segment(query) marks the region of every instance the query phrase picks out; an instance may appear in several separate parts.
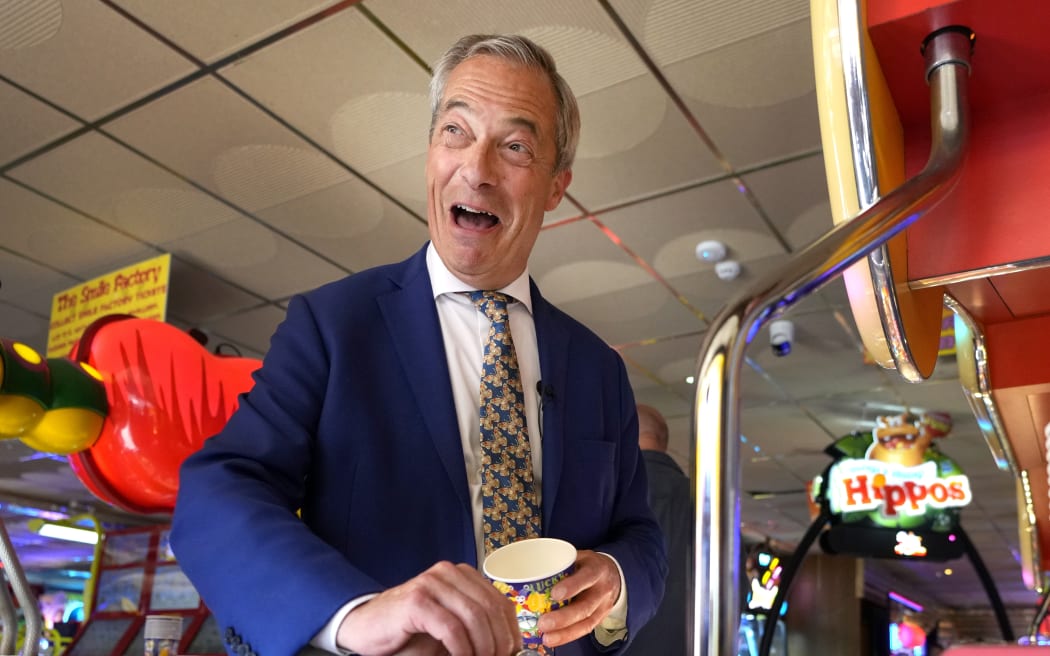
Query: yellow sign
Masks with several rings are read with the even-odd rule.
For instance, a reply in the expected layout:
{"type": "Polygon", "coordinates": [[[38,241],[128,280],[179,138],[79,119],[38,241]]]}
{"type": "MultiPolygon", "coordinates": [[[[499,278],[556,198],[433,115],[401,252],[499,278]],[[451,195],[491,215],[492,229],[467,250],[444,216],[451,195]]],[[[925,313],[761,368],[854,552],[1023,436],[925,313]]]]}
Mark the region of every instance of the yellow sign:
{"type": "Polygon", "coordinates": [[[170,253],[109,273],[56,294],[53,298],[46,357],[66,357],[86,327],[99,318],[112,314],[124,314],[161,321],[165,321],[170,268],[170,253]]]}

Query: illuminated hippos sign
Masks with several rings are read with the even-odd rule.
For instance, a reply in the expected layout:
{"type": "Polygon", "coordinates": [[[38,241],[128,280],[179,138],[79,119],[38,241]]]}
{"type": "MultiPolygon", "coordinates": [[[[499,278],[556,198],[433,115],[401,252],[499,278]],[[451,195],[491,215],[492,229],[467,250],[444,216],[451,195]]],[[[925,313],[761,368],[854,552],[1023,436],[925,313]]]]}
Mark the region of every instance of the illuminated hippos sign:
{"type": "Polygon", "coordinates": [[[946,413],[909,413],[878,417],[872,432],[850,434],[838,440],[827,451],[837,459],[814,484],[816,500],[827,504],[833,527],[820,538],[825,551],[873,557],[951,559],[962,554],[962,545],[953,531],[957,530],[959,510],[973,501],[969,481],[955,462],[938,449],[934,442],[950,433],[952,421],[946,413]]]}
{"type": "Polygon", "coordinates": [[[840,513],[861,511],[878,511],[878,519],[898,523],[903,519],[916,517],[925,519],[928,510],[966,506],[972,499],[967,476],[959,474],[939,479],[937,465],[932,462],[908,468],[870,461],[851,460],[843,462],[832,470],[828,486],[832,512],[840,513]]]}

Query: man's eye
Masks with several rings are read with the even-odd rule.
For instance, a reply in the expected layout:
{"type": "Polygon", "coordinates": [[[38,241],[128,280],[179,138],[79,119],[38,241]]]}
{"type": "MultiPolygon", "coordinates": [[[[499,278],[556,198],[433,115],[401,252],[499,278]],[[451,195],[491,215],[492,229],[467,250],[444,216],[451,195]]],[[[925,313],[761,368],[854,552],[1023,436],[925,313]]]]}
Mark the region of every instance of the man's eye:
{"type": "Polygon", "coordinates": [[[528,160],[532,155],[531,151],[527,145],[519,142],[508,144],[507,149],[512,155],[515,160],[522,161],[528,160]]]}

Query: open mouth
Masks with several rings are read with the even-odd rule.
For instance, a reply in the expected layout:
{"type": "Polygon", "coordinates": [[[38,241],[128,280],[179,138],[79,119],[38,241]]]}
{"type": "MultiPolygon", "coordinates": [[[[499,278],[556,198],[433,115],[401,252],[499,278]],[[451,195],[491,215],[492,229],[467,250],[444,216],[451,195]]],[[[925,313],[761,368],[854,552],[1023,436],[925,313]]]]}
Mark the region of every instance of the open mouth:
{"type": "Polygon", "coordinates": [[[911,448],[917,436],[915,434],[901,433],[893,433],[895,434],[882,435],[878,437],[879,443],[888,449],[893,450],[904,448],[911,448]]]}
{"type": "Polygon", "coordinates": [[[489,212],[461,204],[455,204],[451,208],[453,218],[457,225],[464,228],[475,230],[485,230],[494,227],[499,221],[499,217],[489,212]]]}

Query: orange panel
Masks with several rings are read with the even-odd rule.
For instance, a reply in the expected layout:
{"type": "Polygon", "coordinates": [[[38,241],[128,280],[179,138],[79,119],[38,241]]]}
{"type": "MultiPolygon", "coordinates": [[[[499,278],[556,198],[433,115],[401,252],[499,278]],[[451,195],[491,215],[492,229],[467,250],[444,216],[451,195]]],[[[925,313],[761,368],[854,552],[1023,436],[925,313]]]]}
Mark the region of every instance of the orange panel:
{"type": "Polygon", "coordinates": [[[1041,569],[1050,569],[1050,522],[1047,517],[1050,512],[1050,487],[1047,474],[1045,445],[1041,426],[1036,430],[1032,409],[1033,396],[1036,406],[1045,406],[1050,400],[1050,388],[1046,385],[994,389],[992,396],[1000,410],[1018,466],[1028,472],[1036,519],[1036,527],[1041,555],[1041,569]]]}
{"type": "Polygon", "coordinates": [[[971,80],[971,94],[974,107],[985,107],[996,103],[1043,93],[1050,88],[1050,41],[1045,33],[1050,21],[1050,4],[1044,0],[966,0],[938,3],[927,0],[879,0],[869,3],[868,14],[869,32],[903,124],[928,134],[929,94],[923,75],[924,62],[918,51],[924,38],[934,30],[951,25],[965,25],[974,30],[977,36],[973,59],[974,74],[971,80]]]}
{"type": "Polygon", "coordinates": [[[1050,204],[1050,155],[1050,42],[1045,31],[1050,22],[1050,3],[1045,0],[1011,0],[1008,11],[1000,0],[960,0],[952,2],[890,0],[869,3],[869,32],[904,128],[909,176],[914,175],[927,161],[929,146],[929,90],[924,81],[920,44],[932,30],[958,23],[972,28],[977,34],[969,90],[973,129],[970,152],[957,189],[942,204],[908,229],[908,268],[910,281],[1050,255],[1050,221],[1041,220],[1050,204]]]}
{"type": "Polygon", "coordinates": [[[937,11],[951,11],[953,5],[958,4],[957,0],[879,0],[870,4],[868,10],[868,17],[869,25],[874,25],[909,17],[932,10],[937,11]]]}
{"type": "Polygon", "coordinates": [[[1041,454],[1041,459],[1030,471],[1030,480],[1033,496],[1033,502],[1040,538],[1042,569],[1047,571],[1050,561],[1050,541],[1044,539],[1047,537],[1045,527],[1050,524],[1047,520],[1050,513],[1050,480],[1048,482],[1046,444],[1043,428],[1050,420],[1050,392],[1045,385],[1041,391],[1028,394],[1027,399],[1032,420],[1037,447],[1041,454]]]}
{"type": "Polygon", "coordinates": [[[988,355],[990,382],[995,389],[1043,384],[1050,380],[1050,350],[1045,342],[1050,334],[1050,315],[1043,315],[1038,317],[1016,320],[1004,323],[985,325],[985,335],[988,355]]]}
{"type": "MultiPolygon", "coordinates": [[[[1050,199],[1050,121],[1050,92],[1034,98],[1016,99],[1013,103],[974,111],[971,147],[961,178],[953,193],[923,219],[908,227],[909,279],[916,280],[1050,255],[1050,221],[1045,220],[1050,199]]],[[[926,158],[928,146],[908,142],[909,162],[926,158]]]]}
{"type": "Polygon", "coordinates": [[[1047,312],[1047,293],[1050,288],[1050,268],[1042,268],[993,278],[989,280],[1013,314],[1018,317],[1029,317],[1047,312]]]}
{"type": "Polygon", "coordinates": [[[1013,316],[987,277],[950,285],[945,290],[965,307],[974,319],[979,323],[983,325],[1011,320],[1013,316]]]}

